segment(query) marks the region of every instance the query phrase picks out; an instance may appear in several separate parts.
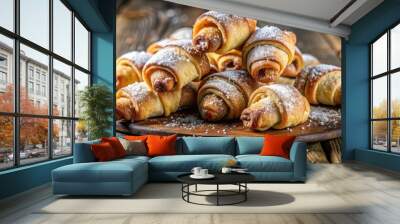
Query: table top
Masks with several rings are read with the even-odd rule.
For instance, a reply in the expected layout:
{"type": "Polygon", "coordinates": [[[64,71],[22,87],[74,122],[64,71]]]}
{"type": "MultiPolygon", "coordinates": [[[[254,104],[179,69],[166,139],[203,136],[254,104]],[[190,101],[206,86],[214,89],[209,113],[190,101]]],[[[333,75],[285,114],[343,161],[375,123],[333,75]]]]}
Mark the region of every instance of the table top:
{"type": "Polygon", "coordinates": [[[187,173],[187,174],[178,175],[177,180],[183,183],[190,184],[227,184],[246,183],[251,182],[255,180],[254,176],[248,173],[229,173],[225,174],[219,173],[214,173],[212,174],[216,177],[209,179],[194,179],[190,177],[191,173],[187,173]]]}

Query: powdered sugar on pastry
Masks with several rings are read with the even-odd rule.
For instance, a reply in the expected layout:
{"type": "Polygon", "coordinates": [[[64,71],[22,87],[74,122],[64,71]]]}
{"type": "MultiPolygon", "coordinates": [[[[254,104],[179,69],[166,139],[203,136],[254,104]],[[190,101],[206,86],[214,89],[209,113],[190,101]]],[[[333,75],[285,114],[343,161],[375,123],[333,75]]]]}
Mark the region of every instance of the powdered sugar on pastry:
{"type": "Polygon", "coordinates": [[[148,53],[143,51],[131,51],[133,52],[129,52],[124,54],[119,58],[127,59],[134,62],[135,63],[137,67],[143,67],[146,62],[150,59],[151,55],[151,54],[148,53]]]}
{"type": "Polygon", "coordinates": [[[149,94],[150,90],[149,90],[144,82],[137,82],[139,83],[134,83],[123,88],[122,90],[126,92],[137,102],[143,102],[149,94]]]}
{"type": "Polygon", "coordinates": [[[148,64],[154,64],[168,67],[173,66],[181,61],[191,61],[185,55],[181,54],[179,54],[173,50],[166,48],[164,49],[162,49],[159,51],[154,55],[153,55],[147,63],[148,64]]]}
{"type": "Polygon", "coordinates": [[[323,64],[318,64],[320,65],[306,67],[304,73],[307,74],[308,74],[308,79],[309,81],[313,81],[320,78],[323,75],[329,72],[335,71],[339,71],[340,69],[341,68],[333,65],[323,64]]]}

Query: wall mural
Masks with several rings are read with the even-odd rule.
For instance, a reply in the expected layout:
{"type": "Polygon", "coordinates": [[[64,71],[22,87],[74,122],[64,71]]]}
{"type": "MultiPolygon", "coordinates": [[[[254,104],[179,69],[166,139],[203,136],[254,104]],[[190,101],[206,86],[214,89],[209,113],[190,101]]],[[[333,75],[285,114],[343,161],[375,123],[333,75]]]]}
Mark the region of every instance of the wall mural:
{"type": "Polygon", "coordinates": [[[266,22],[218,12],[204,10],[162,1],[129,0],[118,2],[117,31],[116,96],[117,128],[121,133],[140,134],[147,134],[151,133],[208,136],[261,136],[266,133],[295,135],[310,143],[308,157],[311,162],[340,162],[341,94],[341,73],[340,62],[341,46],[340,39],[334,36],[271,24],[266,22]]]}

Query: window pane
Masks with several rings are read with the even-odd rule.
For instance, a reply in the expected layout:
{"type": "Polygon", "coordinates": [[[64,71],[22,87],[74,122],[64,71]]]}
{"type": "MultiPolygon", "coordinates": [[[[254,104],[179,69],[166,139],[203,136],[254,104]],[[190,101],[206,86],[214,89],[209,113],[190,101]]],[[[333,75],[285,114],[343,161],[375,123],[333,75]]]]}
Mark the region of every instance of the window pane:
{"type": "Polygon", "coordinates": [[[20,0],[20,34],[27,39],[43,47],[48,48],[49,44],[49,0],[34,0],[36,1],[28,0],[20,0]]]}
{"type": "Polygon", "coordinates": [[[13,145],[13,118],[9,116],[0,116],[0,166],[0,170],[3,169],[7,168],[12,167],[14,162],[13,145]]]}
{"type": "Polygon", "coordinates": [[[372,124],[372,131],[373,149],[385,151],[387,151],[387,121],[373,121],[372,124]]]}
{"type": "Polygon", "coordinates": [[[21,113],[30,114],[35,114],[48,115],[48,106],[49,102],[48,91],[48,63],[49,59],[48,56],[21,44],[20,69],[20,105],[21,113]]]}
{"type": "Polygon", "coordinates": [[[372,94],[373,112],[373,118],[386,118],[387,116],[387,77],[385,76],[380,78],[372,80],[373,88],[372,94]]]}
{"type": "Polygon", "coordinates": [[[400,153],[400,120],[395,120],[391,121],[391,143],[392,141],[391,150],[393,152],[400,153]]]}
{"type": "Polygon", "coordinates": [[[88,132],[86,122],[83,120],[77,120],[79,121],[75,121],[75,143],[79,142],[83,142],[88,140],[88,132]]]}
{"type": "Polygon", "coordinates": [[[387,71],[387,34],[385,34],[374,43],[373,42],[372,48],[373,46],[372,58],[373,76],[380,74],[387,71]]]}
{"type": "Polygon", "coordinates": [[[71,66],[65,64],[55,59],[53,61],[53,92],[52,90],[53,98],[53,115],[67,117],[72,117],[72,83],[71,66]]]}
{"type": "Polygon", "coordinates": [[[75,63],[86,69],[89,69],[89,51],[88,53],[89,47],[89,33],[86,29],[80,22],[76,17],[75,20],[75,63]]]}
{"type": "Polygon", "coordinates": [[[80,71],[81,70],[75,69],[75,117],[79,117],[81,113],[80,102],[80,95],[83,90],[89,85],[89,75],[80,71]]]}
{"type": "Polygon", "coordinates": [[[399,68],[400,66],[400,24],[391,30],[391,69],[399,68]]]}
{"type": "Polygon", "coordinates": [[[64,156],[73,154],[72,153],[72,121],[70,120],[53,120],[53,156],[56,157],[64,156]]]}
{"type": "Polygon", "coordinates": [[[21,117],[20,120],[20,163],[25,164],[37,162],[43,160],[49,159],[48,146],[48,119],[39,118],[21,117]]]}
{"type": "Polygon", "coordinates": [[[399,89],[400,83],[400,72],[398,72],[396,73],[391,75],[391,116],[394,117],[400,118],[400,93],[399,89]]]}
{"type": "Polygon", "coordinates": [[[14,26],[13,20],[14,16],[14,6],[13,4],[14,0],[1,0],[0,3],[0,26],[9,30],[12,31],[14,30],[13,26],[14,26]]]}
{"type": "Polygon", "coordinates": [[[72,24],[71,25],[72,12],[59,0],[53,0],[53,51],[58,54],[70,60],[71,60],[71,54],[72,24]]]}
{"type": "Polygon", "coordinates": [[[0,111],[5,112],[14,112],[14,89],[13,56],[13,40],[2,35],[0,35],[0,111]]]}

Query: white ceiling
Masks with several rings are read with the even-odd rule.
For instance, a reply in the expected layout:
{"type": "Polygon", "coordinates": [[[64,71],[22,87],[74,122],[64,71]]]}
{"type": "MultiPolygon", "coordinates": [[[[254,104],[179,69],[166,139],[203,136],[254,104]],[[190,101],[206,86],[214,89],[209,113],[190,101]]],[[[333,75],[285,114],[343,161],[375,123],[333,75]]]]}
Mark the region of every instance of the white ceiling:
{"type": "Polygon", "coordinates": [[[350,26],[382,2],[384,0],[166,0],[173,2],[186,5],[213,10],[250,17],[267,22],[299,28],[308,30],[337,35],[342,37],[346,37],[351,33],[350,26]]]}

